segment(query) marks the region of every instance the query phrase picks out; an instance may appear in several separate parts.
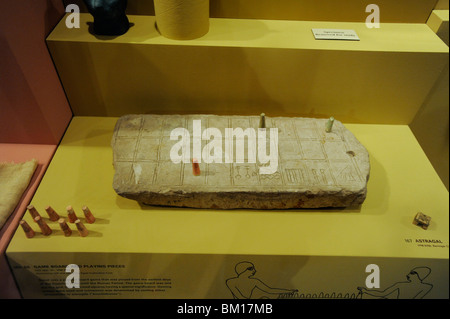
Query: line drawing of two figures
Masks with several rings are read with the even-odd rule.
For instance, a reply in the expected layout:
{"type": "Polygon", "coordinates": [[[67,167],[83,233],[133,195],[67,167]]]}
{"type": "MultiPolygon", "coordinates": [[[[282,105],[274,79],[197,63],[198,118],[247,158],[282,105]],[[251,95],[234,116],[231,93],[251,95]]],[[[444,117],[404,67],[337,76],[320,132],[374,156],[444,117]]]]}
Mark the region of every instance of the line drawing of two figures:
{"type": "MultiPolygon", "coordinates": [[[[253,263],[246,261],[236,263],[235,268],[236,276],[226,280],[226,285],[232,294],[234,299],[275,299],[285,295],[296,295],[299,289],[272,288],[261,280],[254,277],[256,273],[256,269],[253,263]]],[[[363,287],[357,287],[361,298],[366,294],[376,298],[420,299],[429,293],[434,285],[423,281],[430,275],[431,271],[430,267],[414,267],[406,276],[406,281],[397,282],[383,290],[374,289],[370,289],[363,287]]]]}

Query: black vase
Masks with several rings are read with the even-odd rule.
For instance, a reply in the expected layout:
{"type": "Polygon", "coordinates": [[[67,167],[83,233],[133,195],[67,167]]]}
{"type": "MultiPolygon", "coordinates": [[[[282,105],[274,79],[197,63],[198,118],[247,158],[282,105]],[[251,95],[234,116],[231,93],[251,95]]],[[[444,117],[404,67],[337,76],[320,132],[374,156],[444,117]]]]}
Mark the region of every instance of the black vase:
{"type": "Polygon", "coordinates": [[[125,12],[127,7],[127,0],[83,0],[87,7],[90,13],[94,18],[93,30],[96,35],[100,35],[115,36],[124,34],[128,31],[130,24],[125,12]]]}

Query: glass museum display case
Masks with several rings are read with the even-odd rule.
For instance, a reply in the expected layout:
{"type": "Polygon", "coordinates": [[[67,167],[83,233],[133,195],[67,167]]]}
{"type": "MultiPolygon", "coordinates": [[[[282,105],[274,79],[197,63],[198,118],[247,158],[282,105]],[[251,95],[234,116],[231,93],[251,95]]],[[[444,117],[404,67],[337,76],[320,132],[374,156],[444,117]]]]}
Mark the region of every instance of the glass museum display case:
{"type": "MultiPolygon", "coordinates": [[[[27,124],[20,142],[13,133],[0,144],[0,160],[21,162],[36,157],[40,162],[33,181],[2,231],[2,273],[9,273],[9,298],[176,298],[188,299],[269,298],[275,299],[332,298],[449,298],[448,93],[448,1],[402,1],[380,0],[377,7],[367,8],[364,1],[302,1],[210,0],[207,22],[196,16],[185,25],[176,25],[185,19],[183,11],[170,22],[160,22],[158,1],[128,1],[129,30],[119,35],[102,35],[94,33],[94,17],[82,1],[53,1],[60,14],[53,13],[51,23],[41,31],[40,60],[28,62],[43,65],[53,73],[39,78],[39,68],[30,71],[41,86],[51,80],[46,91],[56,102],[44,96],[37,103],[11,98],[19,91],[10,90],[9,103],[25,103],[21,117],[36,111],[36,122],[27,124]],[[119,166],[114,160],[112,143],[119,118],[129,114],[181,115],[188,129],[197,115],[215,115],[228,119],[234,116],[254,117],[255,128],[262,112],[268,127],[275,127],[276,118],[288,119],[279,136],[297,133],[298,140],[291,139],[289,161],[302,161],[311,144],[323,151],[311,152],[310,160],[327,164],[310,170],[307,165],[286,167],[281,154],[276,186],[309,180],[310,188],[362,178],[368,183],[364,201],[355,206],[276,209],[235,209],[152,206],[118,195],[112,185],[119,166]],[[318,125],[308,134],[296,129],[296,119],[307,118],[327,120],[331,117],[343,125],[367,150],[370,168],[367,181],[354,161],[359,159],[349,148],[343,159],[330,150],[341,142],[333,139],[318,125]],[[183,41],[172,37],[185,37],[190,26],[196,36],[183,41]],[[65,10],[72,3],[80,12],[65,10]],[[33,231],[24,231],[23,219],[33,231]],[[46,212],[51,206],[58,217],[46,212]]],[[[157,144],[144,144],[154,132],[140,123],[134,141],[132,132],[120,141],[133,140],[121,148],[133,164],[123,164],[133,185],[149,177],[153,186],[168,186],[173,171],[186,180],[192,177],[191,162],[174,167],[168,158],[164,159],[169,171],[154,177],[162,161],[150,166],[149,157],[169,149],[175,142],[163,129],[157,144]]],[[[263,182],[261,177],[235,168],[220,172],[219,179],[243,179],[240,190],[263,182]]],[[[9,40],[11,62],[22,64],[12,36],[9,40]]],[[[26,75],[11,76],[10,87],[30,80],[26,75]]],[[[17,120],[17,112],[1,119],[3,127],[17,120]]],[[[214,175],[208,170],[206,186],[215,188],[214,175]]],[[[8,0],[11,14],[22,8],[8,0]]],[[[34,13],[41,17],[47,8],[41,8],[34,13]]],[[[165,126],[163,116],[153,124],[165,126]]],[[[131,123],[116,134],[131,129],[131,123]]],[[[278,200],[276,187],[273,200],[278,200]]]]}

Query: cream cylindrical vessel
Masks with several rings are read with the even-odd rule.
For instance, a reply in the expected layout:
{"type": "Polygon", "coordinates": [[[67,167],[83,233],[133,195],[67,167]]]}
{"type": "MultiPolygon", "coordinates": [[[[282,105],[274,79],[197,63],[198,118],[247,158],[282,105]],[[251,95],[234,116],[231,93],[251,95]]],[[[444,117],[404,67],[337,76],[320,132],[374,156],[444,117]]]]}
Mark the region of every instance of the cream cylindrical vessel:
{"type": "Polygon", "coordinates": [[[209,32],[209,0],[154,0],[154,4],[157,29],[165,37],[177,40],[188,40],[201,37],[209,32]]]}

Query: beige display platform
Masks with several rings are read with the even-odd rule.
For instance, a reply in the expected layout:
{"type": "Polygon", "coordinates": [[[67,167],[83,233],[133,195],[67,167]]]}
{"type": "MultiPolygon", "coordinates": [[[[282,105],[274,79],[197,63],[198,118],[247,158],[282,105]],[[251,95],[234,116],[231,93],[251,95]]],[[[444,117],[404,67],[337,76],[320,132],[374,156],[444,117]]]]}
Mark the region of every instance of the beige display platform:
{"type": "Polygon", "coordinates": [[[54,233],[43,237],[27,212],[25,218],[38,234],[29,240],[21,229],[17,229],[6,254],[24,298],[234,298],[237,277],[253,276],[270,287],[285,290],[254,293],[245,297],[296,298],[316,297],[343,298],[376,298],[366,293],[360,294],[358,287],[366,287],[369,282],[379,283],[378,291],[389,290],[388,298],[449,298],[449,200],[448,193],[407,125],[380,125],[344,124],[368,150],[372,164],[367,199],[359,209],[331,209],[271,211],[166,208],[143,206],[117,195],[112,187],[114,172],[112,161],[113,153],[110,144],[117,118],[95,117],[74,117],[31,203],[46,218],[44,208],[49,204],[64,217],[67,205],[71,205],[89,231],[88,237],[80,237],[73,224],[69,224],[74,234],[66,238],[57,224],[46,219],[54,233]],[[80,288],[67,288],[66,280],[72,273],[65,268],[71,263],[79,267],[80,288]],[[430,227],[425,230],[411,223],[418,210],[432,217],[430,227]],[[94,224],[87,224],[80,209],[87,204],[97,219],[94,224]],[[421,295],[417,289],[427,292],[421,295]]]}
{"type": "Polygon", "coordinates": [[[121,117],[116,124],[112,141],[114,168],[115,166],[114,188],[118,194],[145,204],[181,207],[224,209],[249,208],[260,209],[317,208],[324,207],[356,207],[365,201],[370,171],[370,160],[366,149],[342,123],[335,120],[327,133],[328,119],[301,118],[245,116],[187,115],[148,115],[129,115],[121,117]],[[200,171],[193,175],[193,164],[194,158],[200,171]],[[260,121],[264,121],[264,129],[259,131],[260,121]]]}

